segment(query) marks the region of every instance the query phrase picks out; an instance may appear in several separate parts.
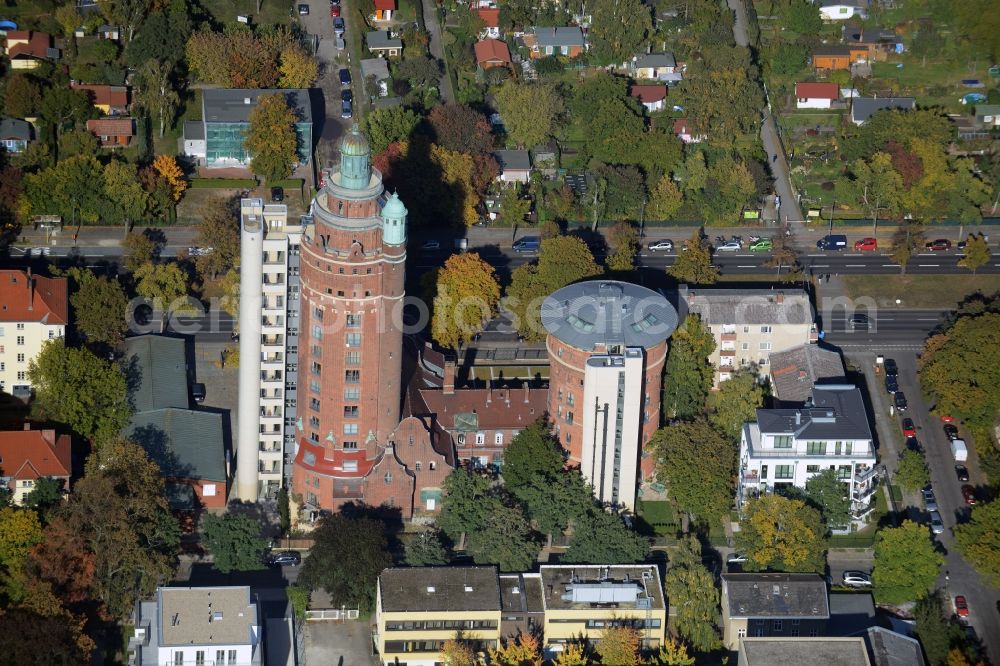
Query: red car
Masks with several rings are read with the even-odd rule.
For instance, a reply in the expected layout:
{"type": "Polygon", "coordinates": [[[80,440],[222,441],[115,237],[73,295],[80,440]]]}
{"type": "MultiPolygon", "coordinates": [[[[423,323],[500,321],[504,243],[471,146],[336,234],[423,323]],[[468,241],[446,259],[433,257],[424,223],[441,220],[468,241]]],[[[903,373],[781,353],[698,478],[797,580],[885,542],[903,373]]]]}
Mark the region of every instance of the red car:
{"type": "Polygon", "coordinates": [[[954,417],[947,415],[941,415],[940,418],[941,422],[944,423],[950,424],[955,423],[956,419],[954,417]]]}
{"type": "Polygon", "coordinates": [[[928,242],[925,244],[926,249],[933,251],[947,251],[951,249],[952,245],[950,240],[944,239],[936,239],[936,240],[928,242]]]}
{"type": "Polygon", "coordinates": [[[910,438],[911,437],[916,437],[916,429],[913,420],[910,418],[903,418],[901,426],[904,437],[910,438]]]}
{"type": "Polygon", "coordinates": [[[855,251],[875,251],[878,247],[876,239],[872,237],[867,237],[855,242],[854,247],[855,251]]]}
{"type": "Polygon", "coordinates": [[[965,597],[961,595],[957,595],[954,599],[955,610],[957,615],[960,617],[966,617],[969,615],[969,611],[965,597]]]}
{"type": "Polygon", "coordinates": [[[964,500],[967,505],[971,506],[976,504],[975,489],[970,485],[963,485],[961,488],[962,495],[964,500]]]}
{"type": "Polygon", "coordinates": [[[341,9],[339,5],[331,5],[330,10],[330,16],[334,18],[341,16],[341,9]]]}

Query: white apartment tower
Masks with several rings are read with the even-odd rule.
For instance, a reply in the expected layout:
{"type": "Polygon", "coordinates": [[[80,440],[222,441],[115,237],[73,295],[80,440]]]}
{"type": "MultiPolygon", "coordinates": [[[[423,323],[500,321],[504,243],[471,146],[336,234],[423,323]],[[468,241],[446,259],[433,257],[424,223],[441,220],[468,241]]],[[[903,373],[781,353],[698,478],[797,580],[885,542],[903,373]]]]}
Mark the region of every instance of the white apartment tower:
{"type": "Polygon", "coordinates": [[[296,395],[299,317],[299,249],[303,226],[309,218],[289,222],[286,205],[265,205],[262,199],[248,198],[241,200],[240,360],[238,422],[236,445],[237,480],[235,496],[244,501],[273,500],[281,487],[288,483],[295,452],[296,395]]]}

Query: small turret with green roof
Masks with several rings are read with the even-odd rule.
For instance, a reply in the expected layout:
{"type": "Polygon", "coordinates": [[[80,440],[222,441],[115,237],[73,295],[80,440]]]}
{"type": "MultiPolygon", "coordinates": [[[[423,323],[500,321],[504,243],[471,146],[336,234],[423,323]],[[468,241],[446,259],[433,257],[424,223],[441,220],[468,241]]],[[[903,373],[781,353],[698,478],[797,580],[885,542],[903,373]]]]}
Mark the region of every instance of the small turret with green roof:
{"type": "Polygon", "coordinates": [[[362,133],[358,124],[354,122],[349,133],[340,141],[340,184],[347,189],[361,190],[369,187],[371,176],[371,150],[369,142],[362,133]]]}
{"type": "Polygon", "coordinates": [[[381,212],[383,223],[383,243],[391,245],[403,245],[406,241],[406,219],[408,212],[405,206],[394,191],[388,198],[381,212]]]}

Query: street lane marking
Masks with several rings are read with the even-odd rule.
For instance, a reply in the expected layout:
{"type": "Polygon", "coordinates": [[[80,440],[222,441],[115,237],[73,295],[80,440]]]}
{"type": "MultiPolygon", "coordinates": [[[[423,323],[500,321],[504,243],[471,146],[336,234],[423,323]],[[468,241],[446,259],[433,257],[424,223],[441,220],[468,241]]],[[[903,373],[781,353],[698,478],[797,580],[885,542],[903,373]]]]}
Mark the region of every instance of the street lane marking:
{"type": "Polygon", "coordinates": [[[917,318],[916,321],[938,321],[938,318],[917,318]]]}
{"type": "Polygon", "coordinates": [[[941,265],[937,264],[920,264],[917,266],[922,267],[938,267],[941,265]]]}
{"type": "Polygon", "coordinates": [[[738,265],[735,267],[740,268],[757,268],[757,266],[755,265],[738,265]]]}
{"type": "Polygon", "coordinates": [[[806,256],[811,257],[824,257],[827,255],[823,254],[809,254],[806,256]]]}
{"type": "Polygon", "coordinates": [[[823,265],[813,264],[812,268],[827,268],[830,266],[828,265],[823,265]]]}
{"type": "Polygon", "coordinates": [[[862,264],[849,264],[845,266],[848,268],[862,268],[866,267],[866,265],[862,264]]]}
{"type": "Polygon", "coordinates": [[[900,265],[898,264],[883,264],[882,267],[900,267],[900,265]]]}

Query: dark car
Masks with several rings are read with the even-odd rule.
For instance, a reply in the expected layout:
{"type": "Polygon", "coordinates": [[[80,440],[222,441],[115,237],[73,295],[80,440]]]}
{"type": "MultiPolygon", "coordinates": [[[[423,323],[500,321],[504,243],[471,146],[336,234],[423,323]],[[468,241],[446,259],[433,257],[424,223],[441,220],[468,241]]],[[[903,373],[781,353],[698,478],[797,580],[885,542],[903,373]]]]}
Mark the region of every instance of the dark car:
{"type": "Polygon", "coordinates": [[[975,489],[970,485],[963,485],[961,488],[962,495],[966,505],[972,506],[976,504],[975,489]]]}
{"type": "Polygon", "coordinates": [[[952,245],[950,240],[946,239],[937,239],[926,243],[925,248],[932,251],[946,251],[951,249],[952,245]]]}
{"type": "Polygon", "coordinates": [[[309,14],[309,4],[300,4],[297,6],[299,14],[304,16],[309,14]]]}
{"type": "Polygon", "coordinates": [[[342,109],[341,118],[348,119],[352,117],[353,113],[352,103],[345,99],[342,103],[342,109]]]}
{"type": "Polygon", "coordinates": [[[284,197],[283,187],[271,187],[271,198],[272,202],[278,203],[283,201],[284,197]]]}
{"type": "Polygon", "coordinates": [[[339,79],[342,86],[347,86],[351,84],[351,78],[350,71],[345,68],[339,70],[339,79]]]}
{"type": "Polygon", "coordinates": [[[887,392],[891,394],[896,392],[899,390],[897,377],[893,375],[888,375],[885,379],[885,384],[887,392]]]}
{"type": "Polygon", "coordinates": [[[894,400],[896,409],[901,412],[906,411],[907,407],[907,401],[905,395],[902,391],[898,391],[900,392],[895,393],[894,400]]]}
{"type": "Polygon", "coordinates": [[[944,424],[943,429],[945,433],[949,440],[954,440],[959,438],[959,434],[958,429],[955,425],[951,424],[944,424]]]}
{"type": "Polygon", "coordinates": [[[298,566],[301,562],[301,554],[295,551],[281,551],[268,554],[265,559],[266,563],[270,566],[298,566]]]}
{"type": "Polygon", "coordinates": [[[897,364],[894,359],[884,359],[884,369],[886,376],[890,376],[894,377],[898,376],[898,368],[897,364]]]}
{"type": "Polygon", "coordinates": [[[905,445],[907,449],[914,451],[919,453],[922,452],[918,441],[916,437],[908,437],[905,441],[905,445]]]}
{"type": "Polygon", "coordinates": [[[956,476],[960,482],[969,482],[968,468],[964,465],[959,464],[955,466],[956,476]]]}
{"type": "Polygon", "coordinates": [[[341,89],[341,97],[342,101],[351,102],[353,99],[353,93],[349,88],[341,89]]]}
{"type": "Polygon", "coordinates": [[[205,383],[193,383],[191,390],[191,396],[195,403],[199,404],[203,403],[206,398],[207,393],[205,383]]]}
{"type": "Polygon", "coordinates": [[[914,423],[911,418],[904,418],[901,423],[901,427],[904,437],[916,437],[916,428],[914,423]]]}
{"type": "Polygon", "coordinates": [[[344,21],[342,17],[336,17],[333,21],[333,25],[335,33],[338,37],[344,34],[345,29],[345,25],[344,21]]]}
{"type": "Polygon", "coordinates": [[[867,314],[855,314],[850,317],[847,323],[848,330],[855,331],[859,330],[868,331],[871,327],[871,322],[867,314]]]}

